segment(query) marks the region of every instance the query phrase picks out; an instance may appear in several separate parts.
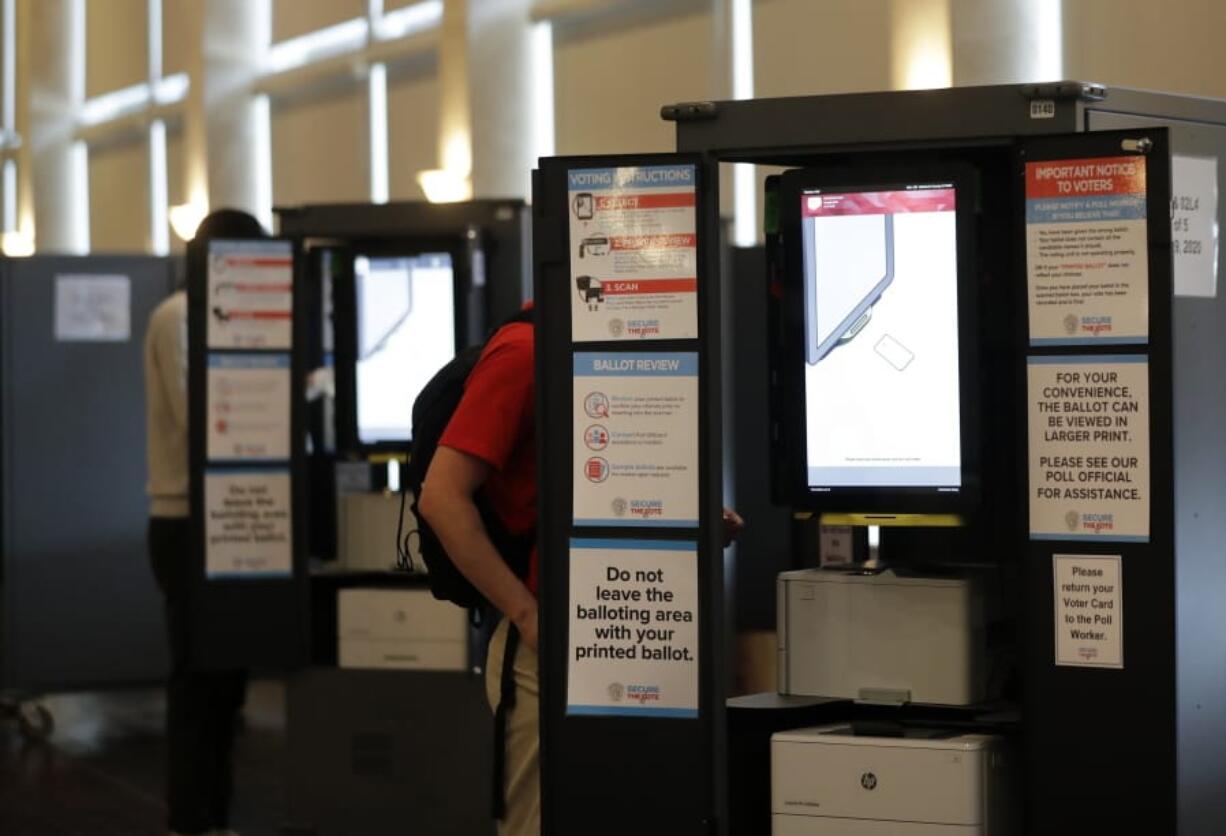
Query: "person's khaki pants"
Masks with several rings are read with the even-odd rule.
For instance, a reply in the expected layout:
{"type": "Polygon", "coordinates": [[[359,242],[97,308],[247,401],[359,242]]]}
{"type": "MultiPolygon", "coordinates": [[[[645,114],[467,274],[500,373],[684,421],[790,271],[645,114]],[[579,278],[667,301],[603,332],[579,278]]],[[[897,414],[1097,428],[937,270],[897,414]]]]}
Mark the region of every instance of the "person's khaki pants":
{"type": "MultiPolygon", "coordinates": [[[[505,816],[498,826],[498,836],[540,836],[539,729],[538,657],[536,651],[520,642],[514,660],[516,688],[516,702],[509,714],[506,727],[505,816]]],[[[486,691],[491,710],[496,708],[500,700],[502,666],[508,631],[508,621],[504,619],[496,629],[490,641],[486,667],[486,691]]]]}

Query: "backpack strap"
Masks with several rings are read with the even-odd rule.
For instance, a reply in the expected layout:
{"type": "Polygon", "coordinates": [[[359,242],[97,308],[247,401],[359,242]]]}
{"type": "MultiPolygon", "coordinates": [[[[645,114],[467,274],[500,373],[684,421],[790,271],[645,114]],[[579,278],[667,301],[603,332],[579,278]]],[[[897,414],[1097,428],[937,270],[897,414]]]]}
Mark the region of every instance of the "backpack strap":
{"type": "Polygon", "coordinates": [[[516,705],[516,689],[514,663],[520,639],[519,630],[509,622],[500,677],[500,699],[494,714],[494,753],[492,773],[493,780],[492,811],[494,819],[501,821],[506,813],[506,730],[508,713],[516,705]]]}

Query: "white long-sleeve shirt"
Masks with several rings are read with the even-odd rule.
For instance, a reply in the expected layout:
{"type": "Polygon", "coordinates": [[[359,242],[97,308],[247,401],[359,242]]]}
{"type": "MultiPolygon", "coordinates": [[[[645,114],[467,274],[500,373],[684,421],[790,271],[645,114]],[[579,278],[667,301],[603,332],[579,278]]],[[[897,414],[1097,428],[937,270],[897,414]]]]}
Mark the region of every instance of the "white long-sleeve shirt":
{"type": "Polygon", "coordinates": [[[148,492],[150,499],[150,515],[155,517],[186,518],[189,514],[189,464],[188,445],[186,292],[178,291],[162,302],[150,316],[144,347],[147,429],[148,492]]]}

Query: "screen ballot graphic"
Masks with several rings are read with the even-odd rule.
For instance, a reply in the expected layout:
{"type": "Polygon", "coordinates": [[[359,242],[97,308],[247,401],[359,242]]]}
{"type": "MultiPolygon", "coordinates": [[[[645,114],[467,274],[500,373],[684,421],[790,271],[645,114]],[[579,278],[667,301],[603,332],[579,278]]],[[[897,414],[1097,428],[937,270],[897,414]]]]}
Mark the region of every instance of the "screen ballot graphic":
{"type": "Polygon", "coordinates": [[[815,492],[870,487],[902,487],[957,492],[962,485],[956,188],[940,183],[882,188],[808,190],[801,195],[803,281],[805,293],[805,367],[807,483],[815,492]]]}
{"type": "Polygon", "coordinates": [[[580,526],[655,527],[698,527],[698,354],[693,352],[642,353],[602,352],[576,352],[573,361],[573,523],[580,526]]]}
{"type": "Polygon", "coordinates": [[[207,348],[212,349],[240,349],[289,350],[292,344],[293,254],[291,242],[275,240],[217,240],[209,242],[207,273],[207,348]]]}
{"type": "Polygon", "coordinates": [[[569,225],[572,337],[574,342],[697,338],[697,252],[696,167],[690,164],[569,170],[568,174],[569,225]]]}
{"type": "Polygon", "coordinates": [[[567,714],[575,715],[697,718],[699,697],[698,668],[699,650],[697,545],[694,541],[572,539],[570,543],[570,605],[567,692],[567,714]]]}

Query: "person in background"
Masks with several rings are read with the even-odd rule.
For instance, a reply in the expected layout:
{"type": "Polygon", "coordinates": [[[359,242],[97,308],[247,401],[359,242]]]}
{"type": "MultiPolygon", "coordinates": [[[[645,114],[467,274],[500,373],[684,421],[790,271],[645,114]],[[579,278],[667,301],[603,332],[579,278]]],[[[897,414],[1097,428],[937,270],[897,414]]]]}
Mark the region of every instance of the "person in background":
{"type": "MultiPolygon", "coordinates": [[[[190,655],[192,627],[188,601],[194,567],[190,525],[187,374],[187,295],[181,288],[161,303],[151,314],[144,344],[147,432],[148,493],[150,498],[148,544],[153,573],[164,597],[171,667],[167,683],[167,734],[168,756],[167,785],[168,825],[172,834],[237,835],[228,828],[232,778],[232,751],[238,717],[245,693],[247,675],[245,670],[209,671],[194,669],[190,655]]],[[[254,217],[238,210],[224,209],[211,213],[198,227],[195,239],[263,237],[266,233],[254,217]]]]}

